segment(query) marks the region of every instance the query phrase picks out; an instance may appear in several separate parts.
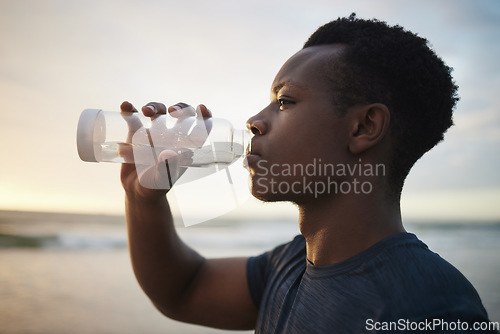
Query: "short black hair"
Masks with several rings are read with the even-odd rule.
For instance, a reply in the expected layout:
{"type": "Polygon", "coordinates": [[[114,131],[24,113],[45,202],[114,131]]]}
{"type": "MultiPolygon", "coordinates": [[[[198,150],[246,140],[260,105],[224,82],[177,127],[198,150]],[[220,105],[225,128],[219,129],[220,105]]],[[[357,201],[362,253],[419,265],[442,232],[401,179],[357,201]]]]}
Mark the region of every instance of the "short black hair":
{"type": "Polygon", "coordinates": [[[430,47],[427,40],[399,26],[390,26],[385,22],[374,19],[370,20],[358,19],[354,13],[346,18],[340,18],[322,26],[310,36],[304,47],[329,44],[341,44],[345,46],[345,50],[327,73],[332,87],[333,98],[335,106],[341,113],[345,113],[348,107],[361,103],[383,103],[389,108],[391,116],[390,128],[394,149],[388,169],[388,174],[393,194],[399,198],[405,179],[411,168],[420,157],[442,140],[447,129],[453,125],[452,114],[458,100],[457,87],[451,75],[452,69],[443,62],[430,47]]]}

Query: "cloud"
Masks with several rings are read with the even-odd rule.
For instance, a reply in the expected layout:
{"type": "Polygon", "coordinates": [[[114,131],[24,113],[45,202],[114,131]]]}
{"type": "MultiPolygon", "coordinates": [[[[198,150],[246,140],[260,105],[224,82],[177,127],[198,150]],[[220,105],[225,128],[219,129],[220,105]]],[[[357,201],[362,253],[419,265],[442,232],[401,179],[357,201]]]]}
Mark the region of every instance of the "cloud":
{"type": "Polygon", "coordinates": [[[427,220],[432,221],[440,220],[453,221],[467,221],[471,222],[486,221],[493,221],[497,222],[500,218],[500,208],[498,204],[500,201],[500,188],[495,189],[489,188],[482,188],[478,189],[454,191],[440,191],[404,193],[401,202],[404,220],[409,221],[427,220]]]}
{"type": "Polygon", "coordinates": [[[493,145],[497,147],[497,153],[500,153],[500,103],[485,109],[478,110],[474,112],[462,113],[455,115],[454,120],[455,126],[450,136],[455,143],[462,143],[466,141],[474,141],[479,143],[477,144],[493,145]]]}
{"type": "MultiPolygon", "coordinates": [[[[399,24],[429,39],[441,56],[454,67],[462,98],[456,111],[456,126],[450,130],[444,141],[417,163],[407,183],[408,191],[460,190],[500,185],[497,167],[500,163],[499,144],[500,113],[497,95],[500,90],[499,6],[497,1],[426,1],[416,2],[358,0],[349,2],[324,0],[306,4],[300,1],[274,2],[263,0],[240,2],[219,0],[209,1],[103,1],[91,0],[82,2],[21,0],[0,2],[0,95],[2,142],[11,142],[10,136],[23,135],[14,148],[0,147],[0,155],[10,157],[3,162],[2,172],[12,174],[7,193],[21,185],[24,193],[39,194],[47,191],[46,199],[54,198],[51,205],[57,210],[58,198],[75,196],[75,208],[107,207],[122,211],[121,190],[117,177],[117,166],[89,165],[78,161],[74,141],[77,119],[81,110],[90,107],[115,110],[124,98],[140,104],[153,100],[175,103],[181,100],[192,103],[207,103],[216,116],[229,118],[238,126],[267,104],[271,81],[283,62],[300,48],[309,35],[322,24],[355,11],[362,18],[376,17],[392,24],[399,24]],[[19,173],[19,162],[27,164],[37,160],[37,170],[19,173]],[[59,184],[46,190],[46,176],[57,177],[59,184]],[[105,182],[108,188],[100,193],[113,194],[104,199],[96,192],[105,182]],[[54,175],[54,162],[46,160],[50,155],[60,167],[54,175]],[[74,175],[86,175],[76,181],[74,175]]],[[[34,195],[29,203],[35,203],[38,197],[34,195]]]]}

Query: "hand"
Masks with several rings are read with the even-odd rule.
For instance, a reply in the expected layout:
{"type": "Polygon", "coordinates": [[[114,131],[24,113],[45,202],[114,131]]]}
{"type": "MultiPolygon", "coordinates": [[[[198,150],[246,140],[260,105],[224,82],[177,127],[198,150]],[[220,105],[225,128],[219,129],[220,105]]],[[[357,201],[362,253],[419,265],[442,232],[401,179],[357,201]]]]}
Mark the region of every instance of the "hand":
{"type": "MultiPolygon", "coordinates": [[[[167,109],[164,104],[152,102],[141,108],[144,115],[151,118],[152,125],[147,130],[143,125],[138,117],[131,117],[139,111],[131,104],[125,101],[121,106],[121,111],[129,127],[127,142],[136,144],[141,141],[146,143],[175,142],[178,148],[174,149],[155,145],[154,161],[150,161],[147,165],[126,163],[122,165],[121,180],[126,191],[133,191],[145,197],[163,196],[183,174],[191,160],[191,150],[182,150],[182,147],[200,147],[206,139],[209,131],[210,122],[204,122],[211,117],[211,112],[203,105],[199,105],[196,109],[184,103],[179,103],[167,109]],[[173,126],[166,129],[165,116],[167,112],[176,120],[173,126]],[[189,136],[185,135],[189,130],[189,136]]],[[[139,155],[144,154],[135,144],[133,153],[130,146],[120,149],[120,154],[125,157],[125,161],[132,161],[126,158],[132,154],[139,160],[139,155]]],[[[145,153],[151,158],[151,148],[145,153]]]]}

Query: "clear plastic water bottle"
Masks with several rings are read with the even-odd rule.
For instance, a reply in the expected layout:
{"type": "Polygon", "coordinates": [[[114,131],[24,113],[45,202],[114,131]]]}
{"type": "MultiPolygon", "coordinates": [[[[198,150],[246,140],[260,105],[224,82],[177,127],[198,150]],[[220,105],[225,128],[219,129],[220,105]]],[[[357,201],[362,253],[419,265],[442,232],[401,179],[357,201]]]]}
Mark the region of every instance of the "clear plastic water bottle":
{"type": "Polygon", "coordinates": [[[205,119],[193,116],[183,117],[173,117],[169,115],[158,115],[150,118],[136,112],[132,113],[105,111],[98,109],[87,109],[82,112],[79,120],[77,132],[77,147],[80,158],[84,161],[91,162],[105,162],[134,163],[138,165],[155,165],[166,151],[179,156],[180,166],[187,167],[227,166],[245,154],[252,135],[250,131],[234,129],[231,123],[225,119],[211,118],[205,119]]]}

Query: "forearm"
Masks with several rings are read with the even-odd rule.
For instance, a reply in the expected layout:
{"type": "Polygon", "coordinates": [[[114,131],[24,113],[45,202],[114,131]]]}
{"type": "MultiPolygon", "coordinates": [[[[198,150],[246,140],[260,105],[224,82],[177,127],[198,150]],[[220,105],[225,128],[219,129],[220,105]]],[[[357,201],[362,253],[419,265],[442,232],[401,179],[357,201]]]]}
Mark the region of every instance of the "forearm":
{"type": "Polygon", "coordinates": [[[204,261],[203,257],[190,248],[180,240],[174,228],[172,215],[165,195],[154,201],[138,199],[133,194],[127,193],[126,198],[126,214],[130,254],[135,274],[144,291],[163,313],[168,313],[182,301],[183,297],[204,261]]]}
{"type": "MultiPolygon", "coordinates": [[[[183,243],[178,236],[174,227],[172,215],[165,194],[166,190],[153,187],[146,187],[140,181],[153,181],[153,185],[161,184],[166,175],[174,182],[183,172],[179,169],[177,156],[173,155],[164,155],[155,168],[144,171],[139,176],[135,164],[122,164],[120,177],[126,194],[126,213],[130,255],[135,274],[144,291],[160,311],[171,318],[186,322],[229,329],[252,328],[257,316],[257,311],[249,293],[246,272],[247,258],[231,258],[207,260],[183,243]],[[164,174],[164,162],[168,167],[168,175],[164,174]]],[[[156,114],[166,114],[167,110],[163,104],[150,103],[141,110],[149,117],[152,110],[156,110],[156,114]]],[[[127,101],[120,107],[123,112],[133,112],[137,110],[127,101]]],[[[209,110],[200,106],[201,113],[204,119],[211,117],[209,110]]],[[[170,112],[179,111],[178,107],[190,109],[179,105],[170,112]]]]}

